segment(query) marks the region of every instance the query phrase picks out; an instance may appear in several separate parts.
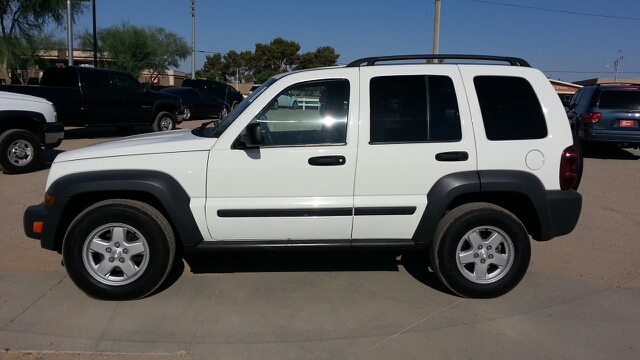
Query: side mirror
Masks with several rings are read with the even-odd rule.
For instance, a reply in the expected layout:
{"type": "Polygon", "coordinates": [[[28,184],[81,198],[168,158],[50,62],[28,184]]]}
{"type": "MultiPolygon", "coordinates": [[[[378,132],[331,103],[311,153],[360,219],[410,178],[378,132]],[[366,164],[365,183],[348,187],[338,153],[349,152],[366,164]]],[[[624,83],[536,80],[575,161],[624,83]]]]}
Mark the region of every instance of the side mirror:
{"type": "Polygon", "coordinates": [[[263,143],[261,123],[249,123],[241,132],[235,142],[234,147],[240,149],[259,148],[263,143]]]}

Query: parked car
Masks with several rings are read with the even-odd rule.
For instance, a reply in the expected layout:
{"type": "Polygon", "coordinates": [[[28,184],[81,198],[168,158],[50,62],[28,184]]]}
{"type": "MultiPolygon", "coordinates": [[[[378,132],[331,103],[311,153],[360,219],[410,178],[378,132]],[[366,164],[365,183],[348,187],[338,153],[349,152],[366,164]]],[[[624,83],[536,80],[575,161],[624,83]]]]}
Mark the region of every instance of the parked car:
{"type": "Polygon", "coordinates": [[[228,104],[229,109],[233,109],[244,100],[244,96],[234,88],[228,84],[217,81],[202,79],[187,79],[182,82],[182,87],[188,87],[204,89],[216,98],[225,102],[228,104]]]}
{"type": "Polygon", "coordinates": [[[137,125],[151,125],[155,131],[173,130],[182,121],[184,116],[180,99],[172,95],[153,92],[129,74],[121,71],[73,66],[48,67],[44,72],[39,86],[1,85],[0,90],[10,92],[31,95],[44,98],[53,103],[57,109],[58,121],[66,126],[83,126],[110,125],[127,128],[137,125]]]}
{"type": "Polygon", "coordinates": [[[298,108],[298,99],[289,92],[285,92],[276,99],[273,104],[273,108],[276,109],[280,107],[283,107],[294,110],[298,108]]]}
{"type": "Polygon", "coordinates": [[[161,93],[165,93],[175,95],[181,98],[185,111],[184,120],[210,118],[215,117],[223,120],[227,115],[229,110],[226,103],[217,99],[206,91],[202,89],[185,87],[169,87],[160,90],[161,93]]]}
{"type": "Polygon", "coordinates": [[[613,145],[624,148],[640,148],[640,84],[629,85],[625,84],[597,84],[583,87],[577,91],[568,107],[567,114],[573,131],[584,147],[594,144],[604,144],[613,145]]]}
{"type": "Polygon", "coordinates": [[[39,166],[42,148],[51,149],[60,145],[64,135],[64,126],[57,121],[56,109],[52,103],[45,99],[28,95],[0,91],[0,171],[9,174],[19,174],[33,171],[39,166]]]}
{"type": "Polygon", "coordinates": [[[571,188],[577,177],[575,166],[578,157],[561,103],[545,75],[521,59],[489,56],[446,55],[447,60],[463,59],[460,63],[426,63],[446,56],[410,55],[359,59],[346,66],[289,72],[272,77],[221,122],[193,129],[114,140],[59,154],[51,166],[45,188],[45,202],[25,209],[23,224],[26,236],[40,240],[42,248],[60,252],[69,278],[90,297],[113,300],[137,299],[153,293],[163,282],[183,254],[252,249],[257,250],[379,248],[427,249],[429,258],[422,261],[425,273],[428,264],[443,284],[459,296],[479,298],[497,297],[513,289],[524,277],[531,259],[531,238],[542,242],[572,232],[581,214],[582,196],[571,188]],[[312,94],[326,86],[325,116],[316,108],[291,112],[274,110],[272,105],[285,93],[312,94]],[[509,65],[463,63],[469,60],[506,61],[509,65]],[[413,64],[397,63],[413,59],[413,64]]]}

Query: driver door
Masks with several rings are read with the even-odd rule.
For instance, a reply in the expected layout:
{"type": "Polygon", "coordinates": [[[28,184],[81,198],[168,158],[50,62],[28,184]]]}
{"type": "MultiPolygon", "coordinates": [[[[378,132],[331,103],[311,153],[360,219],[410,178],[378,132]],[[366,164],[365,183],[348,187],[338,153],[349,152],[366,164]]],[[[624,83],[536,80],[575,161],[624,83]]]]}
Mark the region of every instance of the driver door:
{"type": "Polygon", "coordinates": [[[357,118],[357,97],[357,92],[352,90],[356,79],[340,79],[292,84],[297,75],[291,75],[273,84],[274,89],[268,89],[244,113],[252,113],[252,106],[259,106],[258,111],[251,122],[259,122],[263,130],[264,145],[254,149],[236,149],[232,144],[244,126],[229,127],[211,151],[208,170],[206,212],[210,234],[213,239],[238,241],[249,240],[285,240],[350,239],[353,219],[353,194],[357,147],[357,121],[349,121],[357,118]],[[321,90],[328,87],[333,89],[332,98],[339,105],[331,116],[321,116],[318,108],[291,110],[274,107],[275,101],[285,92],[295,93],[297,97],[317,97],[321,90]],[[269,101],[259,101],[268,96],[269,101]]]}

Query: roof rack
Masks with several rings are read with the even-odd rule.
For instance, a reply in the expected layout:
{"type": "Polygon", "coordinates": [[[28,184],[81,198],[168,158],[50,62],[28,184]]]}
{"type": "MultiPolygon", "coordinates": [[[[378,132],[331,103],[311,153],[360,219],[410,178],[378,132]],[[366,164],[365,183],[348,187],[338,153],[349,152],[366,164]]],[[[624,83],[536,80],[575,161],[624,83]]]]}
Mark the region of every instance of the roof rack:
{"type": "Polygon", "coordinates": [[[347,67],[358,67],[363,65],[370,66],[375,65],[376,62],[385,61],[419,60],[438,60],[443,61],[447,59],[466,60],[500,61],[509,63],[512,66],[516,66],[531,67],[529,63],[521,58],[500,56],[478,55],[454,54],[423,54],[419,55],[404,55],[386,56],[362,58],[354,61],[348,64],[347,67]]]}
{"type": "Polygon", "coordinates": [[[640,82],[618,81],[616,82],[606,82],[594,84],[592,85],[601,86],[640,86],[640,82]]]}

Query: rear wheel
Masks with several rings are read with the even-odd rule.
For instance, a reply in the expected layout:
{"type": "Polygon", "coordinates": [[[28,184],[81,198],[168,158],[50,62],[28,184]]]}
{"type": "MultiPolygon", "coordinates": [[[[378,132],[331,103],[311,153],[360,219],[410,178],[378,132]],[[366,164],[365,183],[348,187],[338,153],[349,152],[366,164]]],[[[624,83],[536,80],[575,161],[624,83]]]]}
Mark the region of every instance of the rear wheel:
{"type": "Polygon", "coordinates": [[[470,203],[455,208],[445,215],[438,225],[434,238],[430,245],[430,256],[433,269],[441,281],[451,290],[461,296],[472,298],[488,298],[500,296],[508,292],[516,286],[524,276],[530,261],[531,251],[528,233],[520,221],[512,214],[503,208],[487,203],[470,203]]]}
{"type": "Polygon", "coordinates": [[[220,120],[221,120],[225,119],[228,114],[228,109],[226,107],[222,107],[218,116],[220,120]]]}
{"type": "Polygon", "coordinates": [[[152,125],[153,130],[157,132],[160,131],[167,131],[175,129],[176,125],[176,119],[174,115],[170,113],[165,111],[161,111],[156,117],[156,118],[152,125]]]}
{"type": "Polygon", "coordinates": [[[175,239],[170,225],[160,212],[146,203],[124,199],[116,199],[99,202],[84,210],[71,224],[65,236],[62,248],[63,259],[67,272],[76,285],[89,296],[105,300],[130,300],[144,297],[154,291],[164,280],[172,267],[175,256],[175,239]]]}
{"type": "Polygon", "coordinates": [[[39,164],[42,151],[40,142],[34,134],[28,131],[21,129],[10,129],[0,135],[0,171],[9,174],[20,174],[34,171],[39,164]]]}

